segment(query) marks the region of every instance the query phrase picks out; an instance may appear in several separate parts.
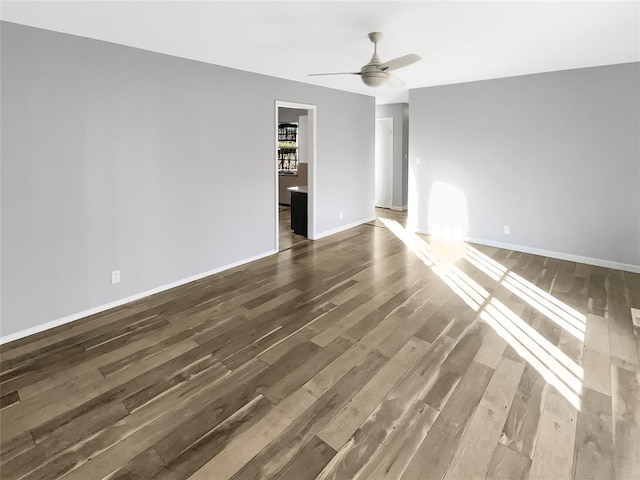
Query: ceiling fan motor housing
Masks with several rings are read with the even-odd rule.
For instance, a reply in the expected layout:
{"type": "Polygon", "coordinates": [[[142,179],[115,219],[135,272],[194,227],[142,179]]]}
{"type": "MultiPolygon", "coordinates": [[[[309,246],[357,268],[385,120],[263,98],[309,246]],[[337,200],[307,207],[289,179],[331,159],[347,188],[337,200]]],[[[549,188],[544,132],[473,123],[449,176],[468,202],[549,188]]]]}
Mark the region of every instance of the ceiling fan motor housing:
{"type": "Polygon", "coordinates": [[[361,69],[361,78],[364,84],[371,87],[378,87],[384,85],[389,78],[390,74],[388,72],[380,70],[378,66],[374,65],[367,65],[361,69]]]}

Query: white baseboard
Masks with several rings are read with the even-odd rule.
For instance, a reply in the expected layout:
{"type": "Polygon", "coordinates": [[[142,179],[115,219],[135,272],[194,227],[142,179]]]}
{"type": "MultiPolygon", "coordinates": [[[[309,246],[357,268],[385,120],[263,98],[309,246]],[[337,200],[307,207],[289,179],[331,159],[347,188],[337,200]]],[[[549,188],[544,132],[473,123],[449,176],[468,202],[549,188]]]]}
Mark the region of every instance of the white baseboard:
{"type": "Polygon", "coordinates": [[[313,240],[317,240],[349,229],[363,224],[372,221],[376,220],[375,214],[374,216],[353,222],[349,224],[338,227],[334,229],[322,232],[319,234],[317,234],[313,240]]]}
{"type": "MultiPolygon", "coordinates": [[[[531,254],[586,264],[607,268],[632,272],[636,273],[640,273],[640,265],[636,265],[601,259],[554,251],[496,241],[483,239],[474,237],[467,237],[466,241],[473,243],[531,254]]],[[[434,233],[427,229],[415,228],[416,232],[430,235],[434,233]]]]}
{"type": "Polygon", "coordinates": [[[0,336],[0,345],[26,337],[92,315],[126,304],[163,291],[183,285],[226,270],[278,253],[276,249],[226,265],[198,274],[142,292],[73,314],[39,325],[4,336],[0,336]]]}
{"type": "Polygon", "coordinates": [[[405,211],[407,210],[407,206],[393,206],[392,205],[391,210],[400,211],[405,211]]]}

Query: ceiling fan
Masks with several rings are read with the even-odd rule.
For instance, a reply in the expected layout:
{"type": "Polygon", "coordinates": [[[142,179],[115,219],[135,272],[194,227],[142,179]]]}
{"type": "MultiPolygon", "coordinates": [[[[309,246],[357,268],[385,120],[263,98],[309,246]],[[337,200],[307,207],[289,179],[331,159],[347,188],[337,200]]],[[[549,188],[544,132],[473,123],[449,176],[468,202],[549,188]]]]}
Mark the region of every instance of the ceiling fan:
{"type": "Polygon", "coordinates": [[[338,75],[360,75],[364,84],[371,87],[377,87],[385,85],[395,88],[404,88],[404,82],[397,77],[390,74],[390,72],[410,65],[419,61],[423,58],[416,54],[410,54],[402,56],[386,62],[381,62],[377,54],[377,45],[382,39],[384,33],[378,32],[373,32],[368,34],[369,39],[374,45],[374,52],[370,61],[357,72],[322,73],[316,74],[309,74],[309,76],[338,75]]]}

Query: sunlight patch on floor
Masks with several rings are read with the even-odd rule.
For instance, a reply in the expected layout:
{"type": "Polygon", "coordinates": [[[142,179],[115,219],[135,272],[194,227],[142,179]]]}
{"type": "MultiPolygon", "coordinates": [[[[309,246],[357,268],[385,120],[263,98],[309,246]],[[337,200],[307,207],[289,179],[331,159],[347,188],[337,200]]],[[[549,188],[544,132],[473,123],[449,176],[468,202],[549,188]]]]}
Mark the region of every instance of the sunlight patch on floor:
{"type": "MultiPolygon", "coordinates": [[[[465,273],[449,259],[444,258],[421,237],[407,230],[394,220],[383,218],[378,218],[394,234],[471,308],[506,341],[510,344],[519,355],[530,364],[576,408],[580,410],[580,397],[582,389],[583,369],[542,335],[465,273]]],[[[462,241],[451,241],[449,247],[442,250],[448,255],[452,252],[464,252],[464,257],[474,266],[580,340],[584,341],[584,335],[586,319],[583,315],[519,276],[511,272],[504,266],[462,241]]],[[[443,248],[444,242],[440,240],[438,246],[443,248]]]]}
{"type": "Polygon", "coordinates": [[[586,317],[572,308],[513,272],[511,272],[494,260],[483,254],[473,247],[467,244],[465,259],[493,279],[499,282],[511,292],[581,341],[584,341],[586,326],[586,317]]]}

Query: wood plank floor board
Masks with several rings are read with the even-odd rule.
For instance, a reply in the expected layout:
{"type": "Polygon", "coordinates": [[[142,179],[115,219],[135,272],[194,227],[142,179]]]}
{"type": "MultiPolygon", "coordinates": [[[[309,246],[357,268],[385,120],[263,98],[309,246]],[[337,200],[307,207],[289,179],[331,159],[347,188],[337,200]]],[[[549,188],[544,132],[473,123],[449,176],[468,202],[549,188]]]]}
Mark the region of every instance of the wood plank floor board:
{"type": "Polygon", "coordinates": [[[443,306],[431,316],[426,324],[416,333],[416,337],[420,338],[428,342],[433,342],[442,332],[446,328],[460,315],[463,315],[466,320],[470,314],[464,309],[461,313],[460,308],[461,304],[459,298],[453,297],[443,306]]]}
{"type": "Polygon", "coordinates": [[[399,317],[405,319],[414,314],[424,306],[429,300],[431,296],[431,291],[435,284],[433,279],[428,279],[426,274],[421,279],[422,291],[418,294],[412,297],[404,304],[398,308],[394,314],[399,317]]]}
{"type": "Polygon", "coordinates": [[[563,262],[558,262],[558,269],[550,292],[555,295],[562,293],[569,293],[573,286],[573,278],[576,267],[576,262],[561,261],[563,262]]]}
{"type": "MultiPolygon", "coordinates": [[[[80,334],[92,330],[98,325],[106,325],[137,313],[149,310],[147,306],[141,302],[134,304],[128,304],[100,313],[86,317],[78,321],[66,324],[25,337],[3,345],[0,351],[2,362],[8,361],[11,366],[17,357],[29,358],[32,353],[38,354],[60,348],[59,342],[68,340],[75,334],[80,334]]],[[[17,360],[16,364],[21,363],[17,360]]]]}
{"type": "Polygon", "coordinates": [[[194,416],[194,412],[203,410],[213,402],[233,391],[236,387],[256,378],[269,367],[257,359],[217,381],[211,381],[207,378],[195,377],[198,381],[189,389],[171,392],[158,398],[132,413],[122,421],[111,425],[96,435],[88,437],[71,448],[66,450],[62,459],[56,459],[57,476],[62,476],[61,472],[67,472],[63,478],[81,480],[89,478],[101,478],[115,471],[134,457],[163,439],[168,433],[181,426],[194,416]]]}
{"type": "Polygon", "coordinates": [[[167,470],[165,465],[159,454],[152,448],[144,451],[115,472],[114,472],[107,477],[108,480],[122,480],[148,478],[161,478],[166,474],[167,470]]]}
{"type": "Polygon", "coordinates": [[[365,299],[362,293],[355,292],[354,296],[345,301],[334,309],[324,315],[316,322],[308,326],[308,329],[316,334],[319,334],[362,305],[372,297],[367,296],[365,299]]]}
{"type": "Polygon", "coordinates": [[[272,288],[260,295],[254,296],[242,304],[242,307],[252,310],[272,300],[277,298],[286,293],[296,290],[300,291],[297,287],[299,282],[303,280],[302,278],[294,278],[289,282],[284,284],[276,288],[272,288]]]}
{"type": "Polygon", "coordinates": [[[474,365],[473,360],[479,349],[481,344],[481,338],[479,333],[482,328],[478,322],[470,327],[455,345],[449,354],[444,360],[440,366],[433,381],[429,383],[428,387],[419,395],[420,399],[437,410],[441,410],[446,403],[460,380],[467,371],[470,365],[474,365]]]}
{"type": "Polygon", "coordinates": [[[361,430],[357,430],[355,434],[342,447],[325,467],[322,472],[318,475],[317,480],[342,480],[359,478],[366,466],[380,446],[379,442],[371,437],[361,430]]]}
{"type": "Polygon", "coordinates": [[[4,409],[4,408],[17,403],[20,402],[20,396],[17,390],[14,390],[2,395],[0,398],[0,409],[4,409]]]}
{"type": "Polygon", "coordinates": [[[454,346],[454,340],[444,335],[427,347],[424,353],[390,391],[388,395],[384,398],[367,418],[360,428],[381,443],[386,441],[387,437],[394,429],[408,408],[414,403],[416,399],[429,384],[431,380],[438,372],[441,364],[454,346]]]}
{"type": "Polygon", "coordinates": [[[335,415],[350,399],[357,392],[365,385],[386,362],[384,357],[370,353],[371,360],[353,368],[348,374],[343,377],[288,427],[281,434],[233,476],[234,480],[259,478],[267,480],[276,476],[280,471],[335,415]]]}
{"type": "MultiPolygon", "coordinates": [[[[553,321],[549,319],[544,315],[536,310],[531,313],[530,319],[530,323],[540,335],[552,345],[557,346],[561,344],[561,339],[563,339],[565,335],[569,338],[573,337],[576,341],[575,344],[577,349],[581,350],[583,344],[567,331],[559,326],[553,321]]],[[[558,347],[562,350],[562,346],[558,347]]]]}
{"type": "MultiPolygon", "coordinates": [[[[128,356],[133,355],[137,352],[146,350],[149,346],[154,344],[156,340],[161,340],[166,336],[172,336],[174,332],[160,328],[155,334],[128,344],[120,348],[90,359],[86,359],[81,362],[73,364],[61,371],[51,371],[45,370],[48,374],[41,377],[31,379],[31,383],[25,385],[20,388],[20,393],[23,394],[25,399],[46,394],[46,392],[64,385],[76,385],[81,389],[84,385],[83,381],[78,382],[80,378],[98,379],[98,375],[104,376],[100,371],[101,367],[117,361],[128,356]],[[150,341],[149,337],[156,337],[150,341]]],[[[139,368],[136,363],[127,363],[126,368],[131,369],[134,365],[139,368]]],[[[176,344],[171,344],[169,348],[174,349],[176,344]]]]}
{"type": "Polygon", "coordinates": [[[589,313],[601,316],[608,316],[607,309],[607,294],[605,285],[606,281],[607,273],[606,269],[599,267],[591,267],[591,274],[589,280],[589,313]]]}
{"type": "Polygon", "coordinates": [[[585,388],[583,392],[583,398],[581,409],[577,414],[576,445],[575,450],[574,479],[581,479],[615,478],[615,471],[613,445],[612,403],[611,398],[598,392],[585,388]]]}
{"type": "MultiPolygon", "coordinates": [[[[163,331],[173,336],[178,330],[160,327],[156,329],[153,335],[148,335],[137,340],[129,339],[129,342],[119,343],[117,348],[110,348],[114,347],[113,342],[108,349],[94,349],[79,355],[53,365],[48,365],[41,370],[33,372],[33,374],[17,379],[20,384],[13,386],[25,391],[25,398],[34,395],[32,389],[37,392],[45,390],[40,383],[49,386],[55,383],[61,384],[73,379],[79,374],[88,370],[98,368],[109,361],[113,361],[140,350],[156,343],[155,340],[161,340],[165,337],[156,337],[157,334],[163,331]]],[[[1,388],[9,388],[9,385],[5,384],[1,388]]]]}
{"type": "Polygon", "coordinates": [[[482,330],[482,343],[473,360],[495,369],[500,361],[503,357],[503,354],[508,344],[504,339],[488,326],[484,326],[482,330]]]}
{"type": "Polygon", "coordinates": [[[492,455],[498,444],[502,430],[524,368],[523,364],[504,357],[497,366],[484,394],[464,433],[446,474],[444,478],[448,480],[454,480],[462,478],[483,478],[487,476],[492,455]]]}
{"type": "Polygon", "coordinates": [[[337,413],[317,435],[337,451],[341,448],[373,410],[376,406],[393,387],[415,361],[422,356],[428,345],[420,339],[412,339],[393,357],[380,370],[360,391],[356,393],[347,406],[337,413]]]}
{"type": "Polygon", "coordinates": [[[405,480],[419,480],[442,479],[454,455],[466,426],[477,406],[487,386],[494,371],[487,367],[478,363],[472,363],[459,383],[416,452],[401,478],[405,480]]]}
{"type": "Polygon", "coordinates": [[[315,435],[301,450],[281,471],[277,476],[275,480],[314,480],[336,453],[332,448],[315,435]]]}
{"type": "Polygon", "coordinates": [[[341,378],[364,359],[372,350],[364,344],[356,343],[349,348],[306,382],[302,387],[311,394],[318,398],[322,395],[341,378]]]}
{"type": "Polygon", "coordinates": [[[304,409],[294,410],[289,408],[285,413],[284,409],[274,408],[269,412],[254,426],[234,439],[227,447],[191,476],[191,480],[209,480],[213,478],[224,480],[231,478],[236,473],[271,442],[284,432],[304,409]]]}
{"type": "Polygon", "coordinates": [[[595,351],[589,347],[585,346],[582,357],[582,364],[585,374],[583,380],[583,385],[587,387],[600,392],[611,397],[611,361],[609,355],[606,353],[595,351]]]}
{"type": "Polygon", "coordinates": [[[415,284],[405,289],[394,295],[387,301],[381,305],[374,311],[365,316],[355,324],[341,334],[354,341],[359,341],[373,330],[393,312],[415,295],[420,291],[420,287],[415,284]]]}
{"type": "Polygon", "coordinates": [[[406,344],[413,336],[417,336],[417,332],[427,323],[435,312],[437,307],[428,304],[422,306],[414,313],[408,316],[402,324],[395,331],[391,333],[376,346],[376,349],[386,356],[390,358],[406,344]]]}
{"type": "Polygon", "coordinates": [[[640,371],[633,372],[617,366],[612,366],[612,405],[614,445],[614,457],[616,478],[620,480],[631,479],[638,476],[640,469],[640,371]]]}
{"type": "Polygon", "coordinates": [[[372,328],[356,341],[371,348],[375,348],[384,340],[397,330],[402,325],[403,325],[406,319],[399,316],[394,312],[382,320],[374,327],[372,328]]]}
{"type": "Polygon", "coordinates": [[[367,302],[358,306],[348,314],[341,318],[339,318],[337,322],[314,337],[312,341],[322,347],[327,345],[358,322],[363,318],[375,311],[382,305],[394,296],[386,291],[382,291],[367,302]]]}
{"type": "Polygon", "coordinates": [[[540,420],[546,400],[547,390],[547,385],[543,378],[531,365],[527,364],[524,369],[506,420],[500,440],[502,444],[531,459],[538,435],[540,420]]]}
{"type": "MultiPolygon", "coordinates": [[[[260,394],[238,410],[185,447],[175,447],[175,436],[173,432],[147,451],[153,450],[162,461],[162,474],[157,474],[157,478],[187,478],[207,463],[210,459],[229,445],[231,441],[251,428],[273,408],[273,404],[260,394]]],[[[135,458],[128,463],[136,463],[135,458]]],[[[138,455],[144,458],[145,452],[138,455]]]]}
{"type": "Polygon", "coordinates": [[[311,356],[300,365],[264,392],[264,395],[273,402],[277,403],[289,396],[308,381],[326,366],[350,348],[353,344],[352,342],[339,336],[337,339],[311,356]]]}
{"type": "Polygon", "coordinates": [[[629,291],[626,285],[624,272],[609,270],[607,274],[605,285],[607,306],[607,312],[609,320],[610,350],[610,355],[613,362],[632,371],[636,371],[640,368],[633,331],[634,327],[632,322],[629,297],[629,291]]]}
{"type": "MultiPolygon", "coordinates": [[[[197,343],[191,340],[192,332],[188,330],[183,330],[183,333],[168,338],[163,340],[158,343],[147,348],[142,349],[127,356],[101,366],[97,369],[105,378],[128,368],[141,362],[148,361],[151,357],[159,358],[163,358],[163,355],[176,344],[184,345],[188,349],[197,347],[197,343]]],[[[173,354],[178,356],[178,353],[173,354]]]]}
{"type": "Polygon", "coordinates": [[[128,411],[121,402],[114,402],[90,411],[85,414],[76,422],[68,424],[45,436],[40,436],[36,444],[10,460],[2,462],[2,478],[18,478],[30,472],[84,439],[119,421],[128,415],[128,411]]]}
{"type": "Polygon", "coordinates": [[[30,430],[19,435],[8,440],[2,439],[2,443],[0,443],[0,464],[3,466],[9,461],[26,451],[31,449],[36,445],[30,430]]]}
{"type": "MultiPolygon", "coordinates": [[[[631,308],[640,309],[640,275],[481,245],[455,245],[420,235],[439,258],[429,267],[379,220],[315,241],[305,241],[280,253],[2,346],[0,350],[0,478],[14,479],[239,479],[310,478],[355,480],[359,478],[448,479],[466,478],[551,479],[610,478],[635,480],[640,469],[639,364],[640,329],[633,328],[631,308]],[[587,326],[584,341],[540,309],[530,295],[543,299],[587,326]],[[472,309],[451,286],[446,271],[460,273],[469,288],[489,293],[486,303],[472,309]],[[489,322],[488,304],[499,301],[513,312],[513,322],[489,322]],[[570,365],[575,378],[564,378],[549,356],[570,365]],[[514,292],[506,278],[519,284],[524,292],[514,292]],[[531,356],[510,335],[529,345],[531,356]],[[503,274],[489,275],[488,265],[503,274]]],[[[378,215],[405,225],[405,213],[377,210],[378,215]]]]}
{"type": "Polygon", "coordinates": [[[216,378],[222,378],[229,370],[214,357],[206,357],[185,365],[177,370],[169,369],[165,370],[166,374],[163,379],[155,379],[142,382],[131,381],[125,384],[128,388],[118,392],[117,396],[121,399],[129,411],[134,411],[147,403],[159,395],[177,388],[182,384],[187,382],[192,378],[210,369],[215,372],[216,378]]]}
{"type": "MultiPolygon", "coordinates": [[[[67,370],[68,376],[56,377],[24,387],[21,391],[26,399],[41,396],[51,397],[52,392],[62,389],[67,389],[71,386],[76,389],[81,389],[92,383],[100,383],[103,378],[112,381],[122,383],[131,379],[197,347],[196,343],[189,339],[182,340],[174,336],[172,341],[167,342],[160,348],[156,349],[152,347],[144,348],[143,344],[138,344],[141,353],[134,356],[131,361],[124,363],[120,361],[122,357],[131,357],[132,348],[125,347],[109,354],[100,356],[92,360],[81,363],[82,368],[67,370]],[[106,368],[103,373],[103,367],[114,367],[106,368]]],[[[170,332],[164,331],[160,339],[170,332]]],[[[138,342],[133,342],[134,346],[138,342]]]]}
{"type": "Polygon", "coordinates": [[[627,288],[628,296],[628,302],[629,306],[640,310],[640,275],[634,273],[623,271],[624,283],[627,288]]]}
{"type": "Polygon", "coordinates": [[[434,423],[440,412],[417,400],[407,411],[392,433],[372,458],[360,477],[362,479],[381,480],[385,479],[390,480],[399,479],[402,475],[434,423]]]}
{"type": "MultiPolygon", "coordinates": [[[[536,280],[536,285],[542,290],[549,293],[552,289],[561,261],[553,258],[547,257],[544,261],[542,270],[535,280],[536,280]]],[[[527,280],[531,281],[532,276],[527,277],[526,273],[522,272],[527,280]]]]}
{"type": "MultiPolygon", "coordinates": [[[[570,307],[584,315],[588,314],[589,306],[589,282],[588,278],[582,278],[574,275],[572,289],[567,293],[560,293],[553,295],[557,298],[570,307]]],[[[577,264],[578,266],[582,264],[577,264]]]]}
{"type": "MultiPolygon", "coordinates": [[[[290,323],[285,327],[268,322],[257,325],[253,332],[253,341],[249,343],[245,342],[238,344],[236,348],[229,349],[226,355],[222,358],[222,363],[230,369],[234,369],[238,367],[284,340],[300,328],[305,325],[301,320],[290,323]]],[[[300,317],[304,320],[313,321],[315,316],[321,314],[321,310],[315,312],[311,312],[306,316],[300,317]]],[[[249,330],[251,328],[248,324],[245,329],[249,330]]],[[[229,344],[234,341],[230,338],[229,344]]],[[[230,334],[234,336],[238,335],[230,334]]]]}
{"type": "Polygon", "coordinates": [[[560,333],[560,337],[558,343],[558,350],[564,354],[576,365],[581,366],[583,362],[584,346],[583,342],[581,341],[568,331],[563,328],[560,333]]]}
{"type": "Polygon", "coordinates": [[[307,327],[303,327],[302,329],[275,343],[262,352],[257,355],[257,358],[270,365],[275,363],[294,347],[300,344],[311,340],[317,333],[307,327]]]}
{"type": "Polygon", "coordinates": [[[486,480],[527,480],[529,477],[529,472],[531,465],[531,459],[516,452],[508,447],[498,443],[492,458],[486,478],[486,480]]]}

